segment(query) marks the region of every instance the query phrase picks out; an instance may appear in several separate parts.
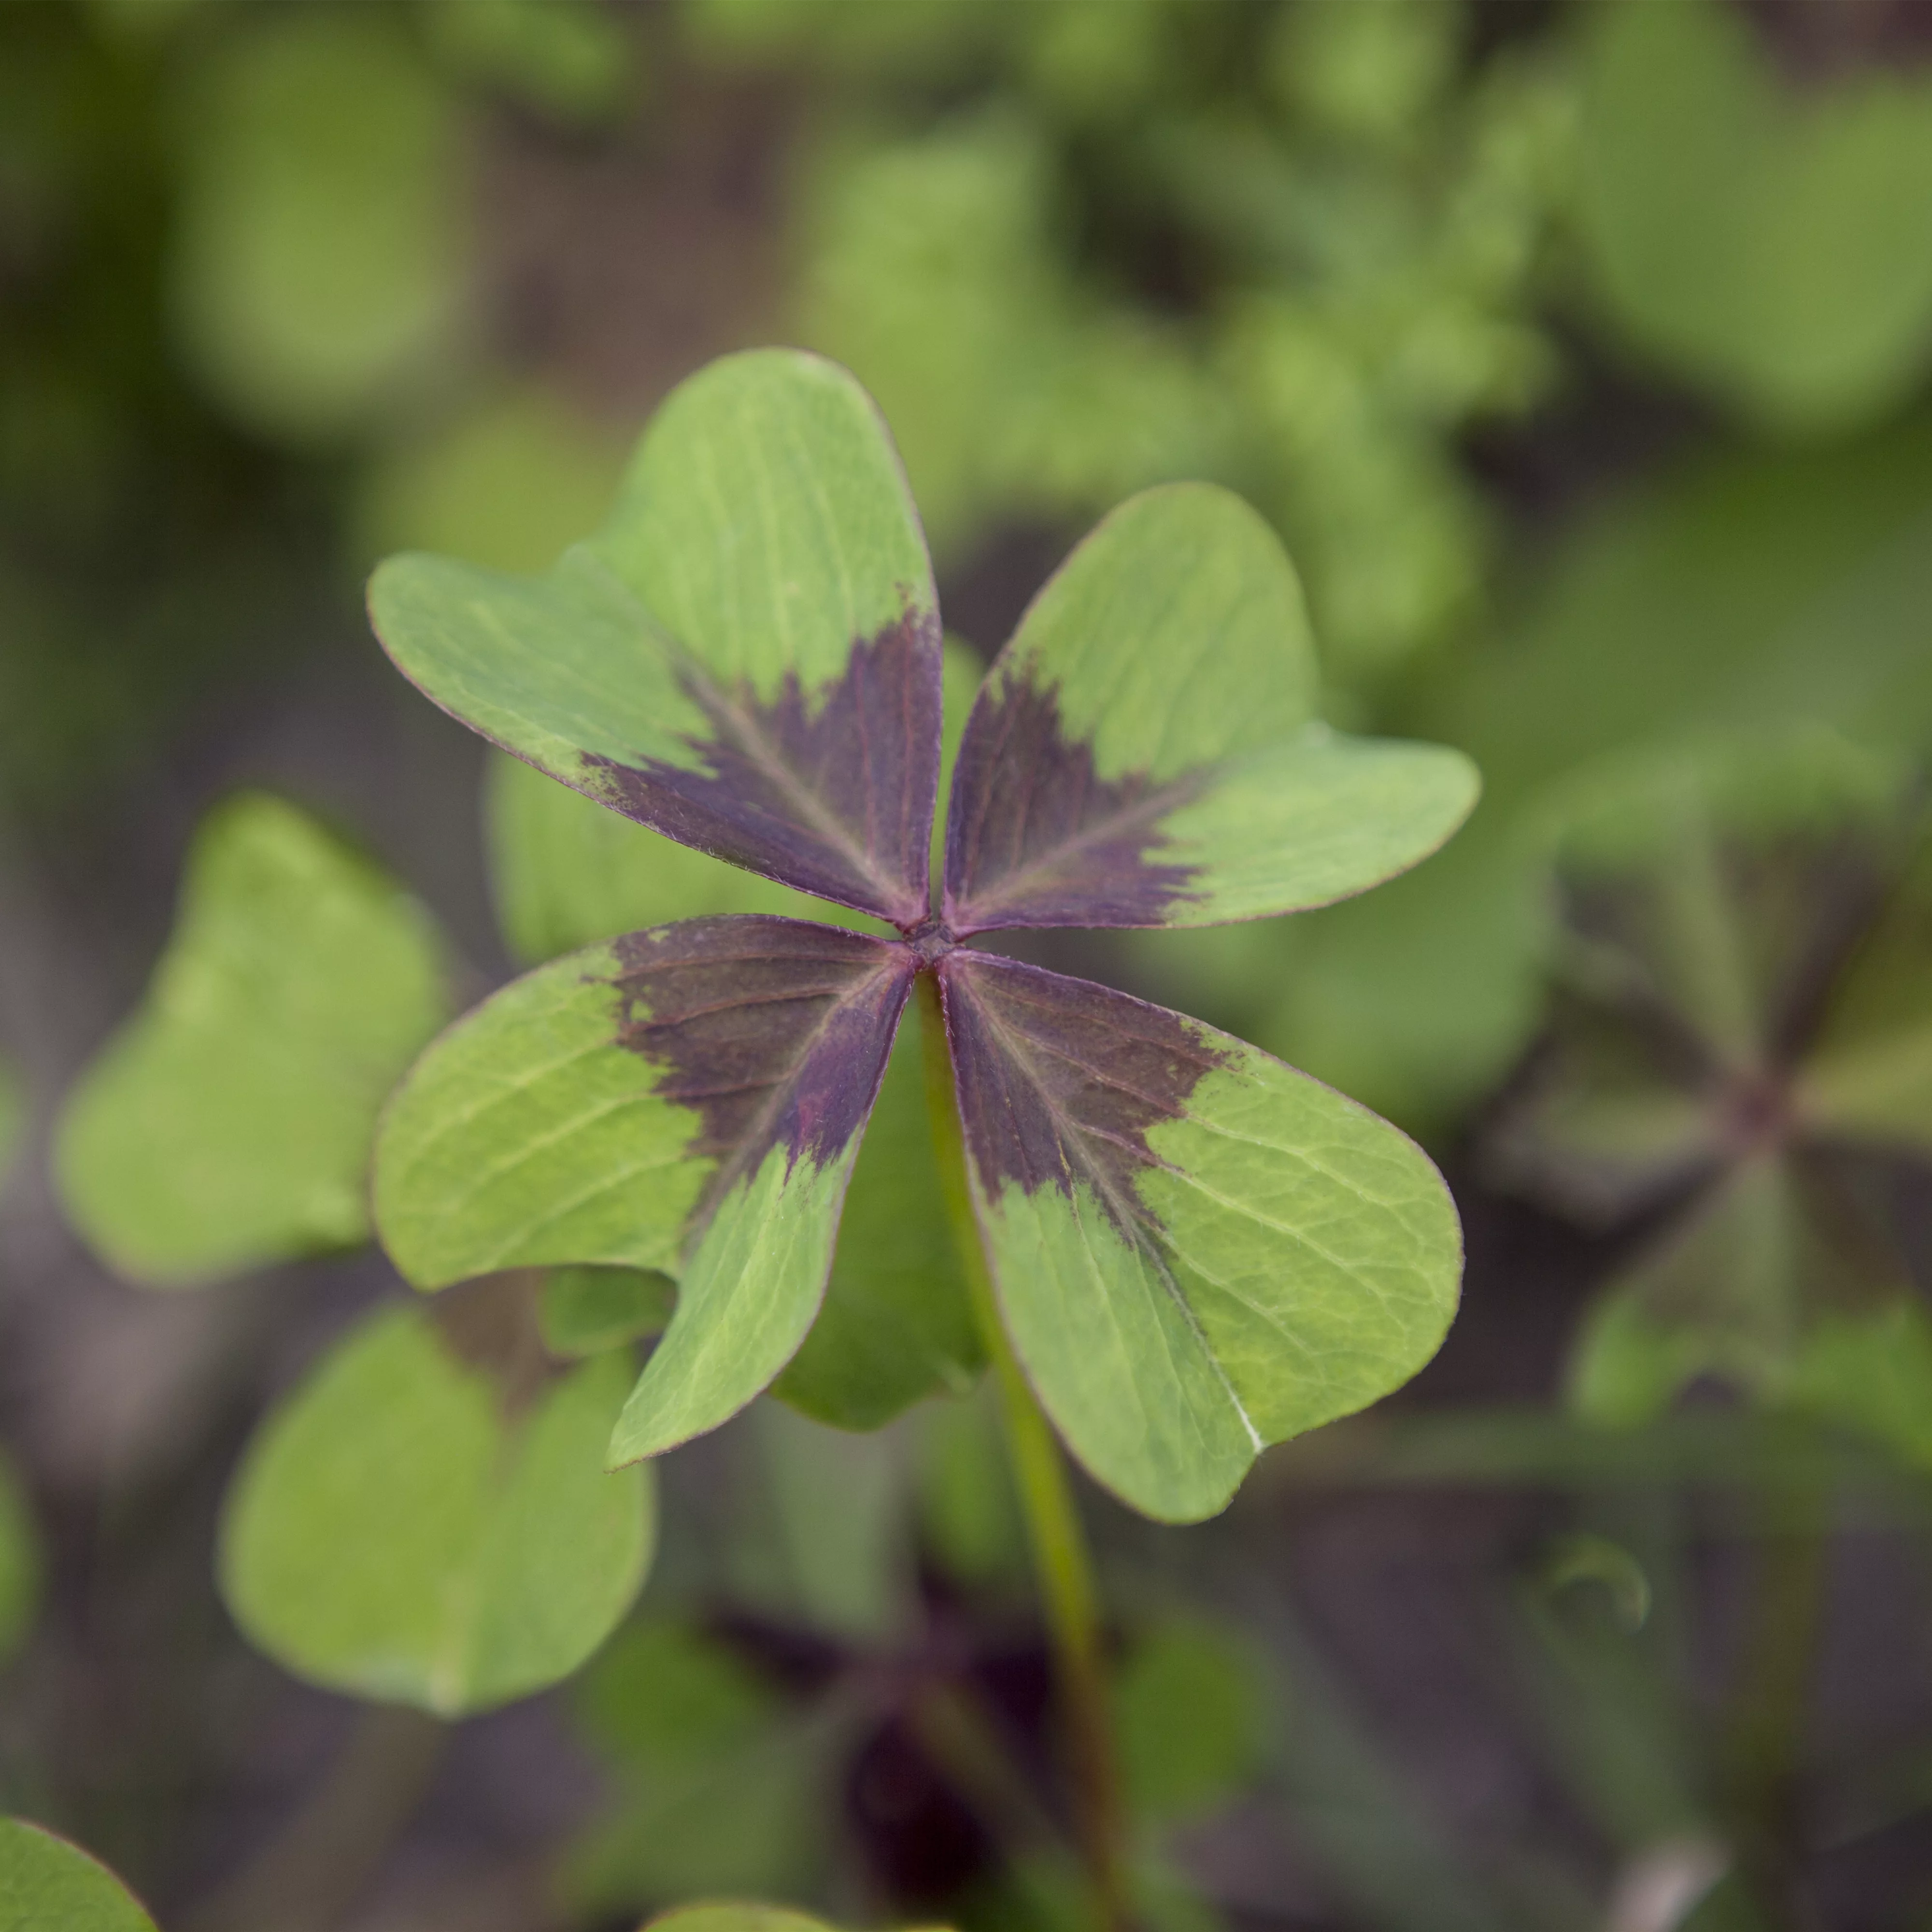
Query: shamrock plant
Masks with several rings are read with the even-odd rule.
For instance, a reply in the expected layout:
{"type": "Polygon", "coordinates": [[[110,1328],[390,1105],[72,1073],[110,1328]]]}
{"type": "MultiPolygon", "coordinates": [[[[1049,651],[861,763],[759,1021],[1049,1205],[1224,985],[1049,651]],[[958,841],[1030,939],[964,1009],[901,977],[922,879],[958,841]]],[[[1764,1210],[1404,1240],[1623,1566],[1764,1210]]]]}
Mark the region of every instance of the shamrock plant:
{"type": "Polygon", "coordinates": [[[611,1462],[650,1457],[722,1424],[773,1382],[804,1342],[824,1296],[847,1184],[907,1002],[922,998],[932,1119],[988,1352],[1029,1386],[1078,1460],[1128,1503],[1157,1519],[1192,1520],[1222,1507],[1262,1447],[1367,1403],[1413,1372],[1437,1346],[1455,1304],[1460,1247],[1454,1206],[1430,1162],[1406,1137],[1348,1100],[1244,1043],[1158,1006],[988,950],[984,940],[1024,928],[1190,926],[1294,912],[1358,892],[1418,862],[1448,837],[1473,802],[1474,772],[1451,751],[1340,736],[1314,721],[1315,667],[1295,574],[1263,521],[1221,489],[1171,485],[1130,500],[1081,544],[1034,601],[973,704],[952,785],[936,908],[928,857],[940,762],[941,626],[918,518],[877,412],[844,371],[806,355],[771,350],[720,361],[676,391],[645,434],[612,520],[544,577],[520,579],[428,556],[392,559],[371,584],[373,622],[397,665],[442,707],[506,750],[641,825],[878,922],[874,932],[760,914],[695,919],[593,944],[514,981],[431,1045],[392,1102],[377,1144],[375,1219],[397,1265],[424,1288],[499,1270],[569,1262],[662,1270],[679,1281],[676,1312],[616,1423],[611,1462]]]}
{"type": "Polygon", "coordinates": [[[1932,1384],[1932,1329],[1913,1291],[1904,1234],[1887,1207],[1887,1173],[1924,1166],[1932,1148],[1932,847],[1908,772],[1833,737],[1805,735],[1708,747],[1614,766],[1577,784],[1558,812],[1552,860],[1561,925],[1557,994],[1547,1040],[1497,1121],[1491,1152],[1503,1177],[1587,1222],[1647,1230],[1588,1318],[1574,1366],[1573,1395],[1587,1414],[1623,1424],[1648,1420],[1694,1377],[1709,1376],[1762,1400],[1826,1408],[1926,1456],[1925,1389],[1932,1384]]]}

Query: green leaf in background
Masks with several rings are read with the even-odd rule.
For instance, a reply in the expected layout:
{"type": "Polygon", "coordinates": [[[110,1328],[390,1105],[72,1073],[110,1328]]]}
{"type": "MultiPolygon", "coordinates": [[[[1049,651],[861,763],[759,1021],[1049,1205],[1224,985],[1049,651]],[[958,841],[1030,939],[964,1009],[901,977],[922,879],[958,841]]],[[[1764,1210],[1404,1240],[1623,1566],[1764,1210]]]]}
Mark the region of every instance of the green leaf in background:
{"type": "Polygon", "coordinates": [[[103,34],[124,38],[134,44],[166,38],[190,16],[207,8],[209,0],[86,0],[86,11],[103,34]]]}
{"type": "Polygon", "coordinates": [[[1932,84],[1914,69],[1880,68],[1801,85],[1780,75],[1772,50],[1748,12],[1711,0],[1594,9],[1587,50],[1580,214],[1614,316],[1641,345],[1760,419],[1792,430],[1832,430],[1869,418],[1900,400],[1922,373],[1932,348],[1932,84]]]}
{"type": "Polygon", "coordinates": [[[1001,1312],[1034,1388],[1075,1454],[1096,1478],[1144,1514],[1168,1522],[1200,1520],[1222,1508],[1262,1448],[1366,1406],[1414,1374],[1438,1346],[1456,1306],[1461,1262],[1460,1229],[1447,1187],[1420,1148],[1364,1108],[1234,1038],[1122,994],[992,956],[958,951],[942,962],[946,1016],[976,1203],[1001,1312]]]}
{"type": "Polygon", "coordinates": [[[1025,1537],[991,1386],[983,1382],[972,1395],[959,1400],[931,1402],[919,1412],[916,1474],[922,1549],[952,1576],[969,1585],[1012,1582],[1028,1574],[1025,1537]]]}
{"type": "Polygon", "coordinates": [[[776,1690],[729,1646],[688,1624],[644,1616],[628,1624],[612,1638],[572,1692],[576,1707],[592,1738],[604,1751],[616,1758],[692,1761],[747,1743],[778,1715],[782,1706],[776,1690]]]}
{"type": "Polygon", "coordinates": [[[556,1269],[544,1283],[538,1316],[544,1347],[554,1356],[571,1358],[591,1355],[662,1331],[671,1317],[676,1300],[675,1282],[660,1273],[617,1268],[584,1266],[556,1269]]]}
{"type": "Polygon", "coordinates": [[[1270,45],[1271,77],[1280,94],[1318,127],[1336,136],[1396,148],[1414,141],[1454,76],[1464,16],[1459,8],[1429,0],[1364,0],[1364,4],[1296,4],[1283,8],[1270,45]]]}
{"type": "Polygon", "coordinates": [[[250,426],[302,440],[335,440],[364,432],[409,410],[444,382],[460,331],[470,248],[458,111],[414,51],[400,20],[386,9],[266,14],[198,62],[178,109],[184,180],[168,272],[178,328],[196,368],[220,400],[250,426]]]}
{"type": "Polygon", "coordinates": [[[617,1786],[609,1806],[566,1852],[560,1886],[566,1898],[580,1912],[614,1911],[664,1898],[745,1889],[793,1893],[811,1884],[828,1832],[826,1737],[790,1715],[773,1689],[724,1643],[682,1624],[640,1621],[619,1634],[574,1689],[573,1703],[617,1786]]]}
{"type": "Polygon", "coordinates": [[[11,1462],[0,1458],[0,1664],[10,1659],[28,1635],[39,1603],[43,1574],[39,1534],[27,1500],[11,1462]]]}
{"type": "Polygon", "coordinates": [[[390,1308],[358,1325],[263,1426],[238,1472],[224,1510],[220,1574],[225,1600],[250,1640],[296,1675],[334,1689],[454,1718],[524,1696],[569,1676],[602,1642],[636,1598],[655,1538],[653,1493],[648,1472],[604,1472],[604,1448],[632,1379],[630,1365],[615,1353],[587,1362],[537,1393],[524,1414],[509,1414],[506,1390],[488,1372],[459,1360],[427,1312],[390,1308]]]}
{"type": "MultiPolygon", "coordinates": [[[[1565,1384],[1570,1406],[1580,1418],[1606,1428],[1635,1430],[1656,1424],[1684,1388],[1714,1366],[1711,1339],[1694,1327],[1678,1326],[1653,1312],[1640,1292],[1601,1295],[1586,1312],[1571,1343],[1565,1384]]],[[[1714,1257],[1710,1250],[1721,1239],[1722,1226],[1704,1222],[1692,1260],[1723,1263],[1730,1258],[1720,1250],[1714,1257]]],[[[1661,1258],[1666,1268],[1674,1257],[1668,1253],[1661,1258]]]]}
{"type": "Polygon", "coordinates": [[[473,80],[498,88],[560,122],[593,126],[610,120],[622,110],[631,91],[635,50],[623,19],[589,0],[434,0],[427,20],[433,49],[454,70],[473,80]]]}
{"type": "Polygon", "coordinates": [[[761,1402],[751,1412],[752,1427],[738,1437],[741,1460],[731,1492],[734,1514],[724,1562],[734,1598],[783,1625],[803,1626],[850,1646],[890,1646],[914,1620],[916,1588],[908,1496],[910,1468],[903,1432],[860,1434],[824,1426],[781,1402],[761,1402]]]}
{"type": "Polygon", "coordinates": [[[1166,1820],[1199,1812],[1232,1796],[1258,1769],[1263,1742],[1261,1720],[1268,1696],[1257,1682],[1258,1660],[1242,1643],[1223,1630],[1198,1622],[1176,1622],[1155,1628],[1137,1637],[1114,1684],[1114,1712],[1124,1784],[1130,1801],[1143,1816],[1166,1820]]]}
{"type": "Polygon", "coordinates": [[[948,816],[945,914],[956,932],[1034,926],[1186,926],[1302,910],[1360,892],[1414,864],[1447,839],[1475,802],[1477,774],[1462,754],[1438,747],[1347,740],[1312,720],[1316,668],[1298,579],[1278,541],[1258,514],[1228,491],[1184,484],[1144,493],[1115,510],[1078,546],[1040,592],[986,680],[966,730],[948,816]]]}
{"type": "MultiPolygon", "coordinates": [[[[580,412],[541,389],[529,387],[484,399],[452,420],[382,452],[362,482],[356,522],[359,546],[370,558],[398,550],[436,550],[497,571],[526,572],[549,568],[566,548],[607,516],[622,473],[625,451],[580,412]]],[[[470,11],[468,0],[459,0],[453,11],[470,11]]]]}
{"type": "Polygon", "coordinates": [[[374,628],[400,669],[438,704],[487,738],[629,818],[764,875],[904,926],[925,915],[932,803],[940,750],[940,645],[936,596],[916,515],[887,433],[869,398],[842,369],[797,352],[768,350],[721,358],[687,380],[660,407],[638,446],[616,512],[598,533],[541,578],[512,578],[424,554],[390,558],[370,580],[374,628]]]}
{"type": "Polygon", "coordinates": [[[142,1007],[91,1065],[70,1098],[56,1144],[56,1174],[67,1210],[79,1229],[118,1271],[145,1286],[190,1286],[318,1249],[354,1244],[368,1235],[367,1178],[376,1117],[391,1086],[448,1013],[442,952],[428,916],[396,884],[288,804],[253,794],[220,807],[204,822],[190,853],[177,926],[142,1007]]]}
{"type": "Polygon", "coordinates": [[[152,1918],[104,1866],[62,1838],[22,1820],[0,1817],[0,1925],[10,1932],[155,1932],[152,1918]]]}

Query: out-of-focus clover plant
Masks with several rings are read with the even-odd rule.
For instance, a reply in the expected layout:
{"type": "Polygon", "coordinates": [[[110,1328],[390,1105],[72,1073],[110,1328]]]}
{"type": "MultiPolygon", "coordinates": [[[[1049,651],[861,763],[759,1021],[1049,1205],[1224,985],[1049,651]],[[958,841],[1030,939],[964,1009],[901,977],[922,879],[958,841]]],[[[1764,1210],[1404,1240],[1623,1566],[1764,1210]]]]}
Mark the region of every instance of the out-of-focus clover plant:
{"type": "Polygon", "coordinates": [[[1552,859],[1562,909],[1558,998],[1547,1039],[1496,1124],[1491,1154],[1508,1178],[1600,1226],[1646,1226],[1630,1263],[1604,1293],[1583,1331],[1573,1370],[1573,1396],[1586,1416],[1630,1424],[1650,1418],[1694,1378],[1708,1376],[1768,1402],[1817,1406],[1890,1438],[1916,1458],[1932,1451],[1924,1397],[1932,1385],[1932,1334],[1892,1216],[1898,1174],[1932,1162],[1932,850],[1919,792],[1901,768],[1826,736],[1655,756],[1579,781],[1561,808],[1552,859]]]}

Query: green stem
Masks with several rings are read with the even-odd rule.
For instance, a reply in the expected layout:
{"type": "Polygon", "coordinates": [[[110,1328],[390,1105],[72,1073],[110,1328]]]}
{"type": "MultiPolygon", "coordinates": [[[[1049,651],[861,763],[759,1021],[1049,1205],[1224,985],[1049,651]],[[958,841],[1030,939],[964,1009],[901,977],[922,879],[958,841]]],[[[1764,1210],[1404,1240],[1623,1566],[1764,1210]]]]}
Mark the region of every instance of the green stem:
{"type": "Polygon", "coordinates": [[[928,972],[919,981],[926,1089],[929,1118],[947,1210],[980,1339],[998,1382],[1007,1448],[1042,1591],[1074,1762],[1082,1844],[1098,1898],[1100,1922],[1105,1932],[1118,1932],[1127,1924],[1123,1854],[1124,1821],[1101,1646],[1098,1600],[1083,1531],[1058,1444],[1016,1357],[999,1312],[969,1188],[965,1154],[937,978],[928,972]]]}

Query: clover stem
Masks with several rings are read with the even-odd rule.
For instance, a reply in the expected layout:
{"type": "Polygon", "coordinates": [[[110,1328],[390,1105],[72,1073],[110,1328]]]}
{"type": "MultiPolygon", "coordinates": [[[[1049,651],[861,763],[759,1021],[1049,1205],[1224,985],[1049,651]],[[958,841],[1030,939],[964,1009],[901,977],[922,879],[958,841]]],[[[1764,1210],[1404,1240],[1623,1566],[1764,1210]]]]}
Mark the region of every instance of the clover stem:
{"type": "Polygon", "coordinates": [[[1104,1932],[1120,1932],[1128,1924],[1123,1859],[1124,1822],[1102,1649],[1098,1600],[1089,1553],[1065,1464],[1054,1435],[1018,1361],[1000,1315],[972,1199],[937,974],[926,971],[918,982],[928,1110],[946,1208],[979,1333],[998,1385],[1006,1444],[1042,1592],[1074,1762],[1082,1846],[1097,1896],[1099,1922],[1104,1932]]]}

